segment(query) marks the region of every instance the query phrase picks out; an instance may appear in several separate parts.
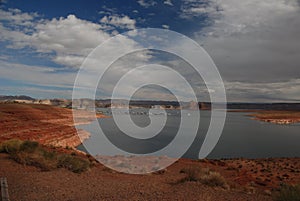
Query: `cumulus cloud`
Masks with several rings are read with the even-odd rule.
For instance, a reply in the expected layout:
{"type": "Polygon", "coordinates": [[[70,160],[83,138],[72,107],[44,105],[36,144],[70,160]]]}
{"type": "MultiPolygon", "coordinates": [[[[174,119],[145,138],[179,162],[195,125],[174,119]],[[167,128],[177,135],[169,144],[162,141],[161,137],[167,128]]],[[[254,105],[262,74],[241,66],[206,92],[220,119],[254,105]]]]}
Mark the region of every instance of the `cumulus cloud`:
{"type": "Polygon", "coordinates": [[[166,29],[169,29],[171,27],[169,25],[163,24],[162,27],[166,29]]]}
{"type": "Polygon", "coordinates": [[[100,21],[100,22],[105,24],[115,26],[113,27],[118,27],[124,29],[135,29],[135,27],[136,21],[125,15],[123,16],[113,15],[109,15],[111,16],[104,16],[100,21]]]}
{"type": "Polygon", "coordinates": [[[154,6],[158,3],[156,1],[150,0],[138,0],[137,3],[141,6],[147,8],[153,6],[154,6]]]}
{"type": "MultiPolygon", "coordinates": [[[[0,36],[0,40],[9,42],[8,48],[19,49],[26,47],[32,48],[37,52],[54,54],[51,57],[54,62],[69,67],[78,68],[82,63],[85,57],[98,45],[112,36],[108,32],[116,28],[129,29],[135,29],[135,25],[136,21],[125,15],[121,16],[116,15],[106,16],[101,19],[99,24],[77,18],[76,16],[71,14],[66,17],[54,18],[51,20],[42,19],[36,20],[34,19],[39,16],[35,13],[24,13],[17,9],[10,9],[7,11],[0,10],[1,22],[0,26],[1,30],[0,36]],[[15,26],[21,26],[16,29],[15,26]]],[[[112,31],[112,34],[117,33],[112,31]]]]}
{"type": "Polygon", "coordinates": [[[294,81],[300,79],[300,71],[299,67],[300,59],[296,53],[300,51],[300,47],[297,42],[300,40],[300,24],[299,5],[297,0],[268,0],[264,1],[252,0],[238,1],[240,0],[214,1],[214,0],[207,4],[197,4],[192,0],[186,0],[190,3],[190,7],[183,10],[184,17],[191,18],[198,16],[207,16],[207,26],[198,31],[195,35],[196,40],[206,49],[217,65],[224,80],[229,83],[234,83],[235,89],[231,85],[227,85],[232,100],[246,99],[250,100],[255,99],[260,101],[281,100],[287,99],[294,100],[298,100],[299,85],[294,81]]]}
{"type": "MultiPolygon", "coordinates": [[[[297,0],[267,0],[263,1],[255,0],[228,0],[224,1],[214,0],[207,1],[189,0],[184,0],[180,8],[180,17],[184,20],[191,20],[196,23],[197,19],[204,20],[205,27],[201,26],[193,36],[208,52],[216,63],[225,82],[229,101],[295,101],[300,100],[299,94],[300,88],[300,59],[298,55],[300,51],[299,41],[300,25],[299,5],[297,0]]],[[[38,13],[27,13],[17,9],[0,10],[0,41],[5,42],[7,48],[21,49],[29,47],[33,52],[44,56],[57,64],[78,69],[86,56],[97,46],[116,33],[116,29],[126,29],[130,30],[136,28],[136,21],[125,15],[117,15],[115,9],[106,9],[100,14],[105,15],[96,23],[78,18],[74,15],[50,19],[43,19],[38,13]]],[[[21,80],[27,83],[42,86],[48,86],[68,88],[72,86],[75,76],[75,72],[58,72],[53,68],[41,66],[33,66],[0,61],[0,77],[15,80],[21,80]]],[[[108,77],[107,88],[114,86],[110,81],[126,72],[126,66],[139,64],[150,59],[152,55],[144,52],[123,60],[114,69],[108,77]]],[[[157,4],[154,0],[139,0],[138,4],[144,8],[148,8],[157,4]]],[[[168,97],[156,90],[148,88],[141,96],[151,93],[161,97],[168,97]]],[[[131,50],[138,48],[138,44],[126,39],[126,46],[131,50]]],[[[143,71],[139,78],[145,81],[151,72],[143,71]]],[[[107,50],[107,54],[111,54],[112,50],[118,47],[114,46],[107,50]]],[[[172,6],[172,1],[166,0],[162,3],[172,6]]],[[[199,88],[198,94],[206,93],[205,89],[199,88]]],[[[162,28],[169,29],[169,25],[163,24],[162,28]]],[[[1,56],[1,61],[9,58],[1,56]]]]}
{"type": "Polygon", "coordinates": [[[108,7],[105,5],[103,5],[101,11],[97,12],[100,14],[105,15],[112,15],[116,13],[117,11],[117,9],[116,8],[112,8],[108,7]]]}
{"type": "MultiPolygon", "coordinates": [[[[13,10],[4,11],[8,17],[2,20],[0,26],[1,29],[0,40],[10,43],[6,48],[12,48],[18,50],[25,48],[30,48],[34,53],[44,55],[45,59],[49,59],[56,63],[67,67],[71,67],[77,70],[81,65],[84,60],[92,50],[112,36],[110,33],[112,26],[120,28],[131,29],[135,29],[135,20],[131,19],[127,16],[120,16],[114,15],[102,18],[99,23],[95,23],[77,18],[75,15],[68,15],[65,19],[64,17],[49,19],[42,19],[36,20],[35,16],[27,17],[27,21],[35,25],[24,24],[21,19],[24,14],[20,11],[13,10]],[[12,15],[16,15],[14,19],[10,19],[8,12],[12,15]],[[17,29],[12,25],[20,26],[17,29]]],[[[8,58],[4,58],[5,60],[0,62],[0,77],[41,87],[72,88],[75,80],[76,72],[72,70],[68,70],[64,68],[56,68],[41,66],[33,66],[14,62],[12,63],[5,61],[8,58]]],[[[102,61],[97,60],[91,71],[97,72],[98,68],[98,62],[104,62],[112,57],[118,56],[116,51],[120,46],[112,44],[103,52],[107,54],[102,61]]],[[[138,60],[147,61],[151,56],[146,52],[137,54],[129,60],[123,61],[124,65],[132,63],[137,63],[138,60]]],[[[138,44],[129,38],[123,37],[122,43],[128,52],[138,48],[138,44]]],[[[88,78],[84,83],[87,88],[91,87],[88,78]]],[[[121,71],[119,71],[112,75],[115,76],[121,71]]],[[[122,70],[122,64],[119,68],[122,70]]]]}
{"type": "Polygon", "coordinates": [[[96,24],[85,20],[80,19],[73,15],[70,15],[66,18],[61,17],[58,19],[47,20],[43,19],[35,21],[33,16],[29,16],[25,13],[27,17],[24,22],[21,20],[25,14],[20,11],[11,10],[5,12],[8,17],[10,12],[10,14],[16,16],[9,22],[23,25],[18,30],[9,26],[4,22],[0,25],[1,29],[0,40],[4,41],[8,41],[11,43],[6,47],[10,48],[19,49],[26,47],[33,48],[36,52],[45,53],[51,53],[53,54],[52,58],[54,62],[70,67],[78,68],[81,64],[85,56],[94,48],[99,44],[111,36],[105,32],[106,27],[100,24],[96,24]],[[34,27],[29,27],[25,24],[23,22],[34,24],[34,27]],[[28,34],[26,30],[30,30],[28,34]]]}
{"type": "Polygon", "coordinates": [[[33,19],[39,16],[36,12],[32,13],[22,12],[21,10],[17,9],[8,9],[8,11],[2,10],[0,10],[0,18],[2,21],[6,21],[10,22],[15,25],[24,25],[29,26],[27,25],[32,25],[31,22],[33,19]]]}
{"type": "Polygon", "coordinates": [[[66,18],[62,17],[58,19],[47,20],[43,22],[36,25],[36,31],[32,34],[30,39],[32,43],[30,44],[34,47],[39,51],[44,52],[49,52],[54,51],[58,53],[65,53],[85,55],[92,50],[95,46],[95,44],[98,44],[109,38],[109,34],[103,31],[104,27],[98,24],[83,20],[79,19],[74,15],[70,15],[66,18]]]}
{"type": "Polygon", "coordinates": [[[300,87],[300,79],[292,79],[287,81],[279,82],[260,83],[242,82],[225,82],[227,94],[228,101],[257,102],[284,102],[288,101],[291,102],[300,101],[300,93],[299,95],[300,87]]]}
{"type": "Polygon", "coordinates": [[[165,4],[170,6],[174,6],[171,0],[165,0],[164,3],[165,4]]]}
{"type": "Polygon", "coordinates": [[[9,78],[9,79],[29,84],[41,86],[54,87],[59,87],[72,89],[74,80],[76,75],[76,72],[55,72],[55,69],[51,68],[52,67],[40,66],[26,65],[24,64],[8,62],[0,60],[0,78],[5,79],[9,78]]]}
{"type": "Polygon", "coordinates": [[[255,0],[244,0],[246,1],[230,0],[223,1],[211,0],[208,6],[196,7],[191,7],[190,10],[195,11],[192,13],[196,14],[207,13],[209,20],[212,20],[213,26],[207,28],[207,33],[205,34],[216,36],[222,36],[222,37],[236,33],[246,33],[254,29],[258,29],[266,26],[270,26],[270,23],[274,23],[274,18],[280,18],[288,14],[294,13],[299,11],[299,6],[297,0],[267,0],[263,1],[255,0]]]}

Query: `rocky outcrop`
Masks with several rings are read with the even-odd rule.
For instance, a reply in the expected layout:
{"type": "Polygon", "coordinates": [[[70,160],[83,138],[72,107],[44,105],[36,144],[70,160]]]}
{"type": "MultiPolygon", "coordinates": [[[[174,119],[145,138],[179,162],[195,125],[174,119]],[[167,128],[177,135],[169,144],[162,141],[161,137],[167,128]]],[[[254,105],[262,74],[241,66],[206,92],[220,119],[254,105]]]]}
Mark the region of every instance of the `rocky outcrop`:
{"type": "Polygon", "coordinates": [[[296,120],[298,119],[261,119],[257,118],[255,119],[260,120],[264,122],[268,122],[271,123],[284,125],[296,123],[300,122],[300,119],[296,120]]]}
{"type": "MultiPolygon", "coordinates": [[[[257,111],[252,111],[256,113],[248,115],[253,117],[253,119],[265,122],[284,125],[296,123],[300,123],[300,111],[279,111],[273,110],[275,111],[267,110],[261,110],[257,111]]],[[[252,112],[251,111],[247,111],[250,112],[252,112]]]]}
{"type": "Polygon", "coordinates": [[[81,144],[82,142],[90,137],[90,133],[84,130],[78,130],[77,133],[77,135],[72,134],[70,135],[64,135],[48,141],[49,142],[45,142],[45,144],[54,145],[52,146],[59,147],[69,147],[74,148],[81,144]]]}
{"type": "MultiPolygon", "coordinates": [[[[83,130],[77,131],[74,125],[72,111],[71,109],[57,107],[46,105],[24,104],[0,104],[0,142],[10,139],[15,138],[23,140],[31,140],[40,142],[42,144],[64,147],[75,147],[82,143],[81,142],[89,137],[89,133],[83,130]]],[[[76,114],[80,120],[79,124],[85,124],[90,122],[93,118],[91,113],[86,111],[80,111],[76,114]]]]}

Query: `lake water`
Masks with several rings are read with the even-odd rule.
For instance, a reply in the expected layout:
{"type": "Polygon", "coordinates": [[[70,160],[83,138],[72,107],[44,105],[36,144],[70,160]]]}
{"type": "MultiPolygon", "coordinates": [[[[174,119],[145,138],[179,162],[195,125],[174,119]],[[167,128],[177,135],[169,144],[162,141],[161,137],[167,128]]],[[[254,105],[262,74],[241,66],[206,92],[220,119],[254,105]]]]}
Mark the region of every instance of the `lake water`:
{"type": "MultiPolygon", "coordinates": [[[[213,151],[209,154],[208,158],[237,158],[241,157],[248,158],[289,157],[300,157],[300,124],[283,125],[279,125],[252,120],[246,113],[228,112],[224,128],[221,137],[213,151]]],[[[94,155],[112,155],[117,154],[112,150],[117,147],[131,153],[138,153],[142,154],[149,153],[153,153],[171,143],[177,133],[180,122],[180,111],[176,110],[166,110],[167,113],[163,113],[163,110],[149,113],[148,109],[133,109],[130,113],[132,119],[137,126],[144,127],[150,124],[149,115],[159,121],[167,117],[166,125],[159,134],[153,137],[150,133],[137,133],[133,135],[141,135],[141,138],[152,138],[150,139],[143,139],[137,140],[124,134],[117,126],[112,118],[108,118],[98,119],[99,122],[94,122],[88,125],[82,125],[79,127],[86,130],[91,133],[91,137],[84,142],[84,146],[80,145],[77,149],[85,150],[85,146],[94,155]],[[98,123],[107,137],[102,137],[105,135],[100,135],[97,129],[98,123]],[[112,149],[110,141],[114,144],[112,149]],[[108,142],[106,138],[110,138],[108,142]]],[[[201,118],[197,135],[192,144],[182,157],[186,158],[197,158],[209,125],[211,112],[209,111],[200,111],[201,118]]],[[[184,137],[174,145],[179,149],[186,139],[192,138],[190,125],[185,125],[183,129],[184,137]]],[[[192,118],[191,111],[183,111],[183,118],[192,118]]],[[[121,117],[127,114],[124,109],[119,109],[116,114],[121,117]]],[[[110,109],[99,109],[105,114],[111,115],[110,109]]],[[[165,152],[165,155],[173,157],[172,150],[165,152]]]]}

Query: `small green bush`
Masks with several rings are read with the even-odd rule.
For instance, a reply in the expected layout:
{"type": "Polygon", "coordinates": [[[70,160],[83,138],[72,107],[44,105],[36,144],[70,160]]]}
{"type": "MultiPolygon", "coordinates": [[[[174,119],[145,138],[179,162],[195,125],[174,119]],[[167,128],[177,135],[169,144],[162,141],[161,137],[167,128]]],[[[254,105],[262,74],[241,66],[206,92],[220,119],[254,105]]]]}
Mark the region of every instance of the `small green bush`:
{"type": "Polygon", "coordinates": [[[202,176],[201,179],[201,183],[202,183],[209,186],[214,187],[218,186],[222,187],[226,187],[227,185],[226,181],[224,177],[219,174],[221,173],[215,172],[210,172],[207,174],[202,176]]]}
{"type": "Polygon", "coordinates": [[[79,157],[66,154],[65,154],[58,156],[58,167],[63,167],[71,171],[76,173],[80,173],[86,171],[90,166],[90,161],[86,159],[81,158],[79,157]]]}
{"type": "Polygon", "coordinates": [[[21,146],[23,142],[24,141],[22,141],[18,139],[10,139],[12,140],[8,140],[4,142],[0,145],[0,152],[5,153],[15,153],[19,151],[21,146]]]}
{"type": "Polygon", "coordinates": [[[41,152],[37,151],[38,152],[30,152],[32,153],[26,152],[19,152],[11,154],[11,157],[16,161],[21,164],[25,165],[29,165],[37,167],[41,169],[42,170],[47,171],[55,169],[57,165],[57,161],[54,159],[48,159],[41,155],[41,152]]]}
{"type": "Polygon", "coordinates": [[[194,167],[186,167],[188,168],[183,168],[180,172],[180,173],[184,173],[187,175],[182,179],[180,181],[180,182],[193,181],[199,181],[199,169],[194,167]]]}
{"type": "Polygon", "coordinates": [[[40,151],[40,153],[43,157],[44,158],[48,160],[56,160],[57,158],[57,153],[52,151],[51,152],[43,149],[38,150],[40,151]]]}
{"type": "Polygon", "coordinates": [[[39,143],[35,141],[29,141],[27,140],[23,142],[20,147],[20,151],[28,152],[31,153],[37,150],[39,146],[39,143]]]}
{"type": "Polygon", "coordinates": [[[47,171],[62,167],[76,173],[80,173],[86,170],[90,167],[90,161],[86,159],[76,156],[76,153],[68,154],[60,154],[54,151],[49,151],[46,147],[40,146],[38,142],[30,141],[23,141],[14,139],[3,142],[0,146],[0,152],[8,153],[12,159],[21,164],[25,165],[29,165],[38,167],[43,170],[47,171]]]}
{"type": "Polygon", "coordinates": [[[227,188],[229,187],[224,177],[217,172],[211,171],[207,168],[189,167],[187,168],[183,168],[180,172],[180,173],[184,173],[187,175],[178,182],[180,183],[188,181],[192,181],[199,182],[205,185],[213,187],[220,187],[227,188]]]}
{"type": "Polygon", "coordinates": [[[279,193],[275,195],[275,199],[273,200],[280,201],[300,201],[300,185],[290,185],[284,184],[284,186],[283,184],[279,190],[279,193]]]}

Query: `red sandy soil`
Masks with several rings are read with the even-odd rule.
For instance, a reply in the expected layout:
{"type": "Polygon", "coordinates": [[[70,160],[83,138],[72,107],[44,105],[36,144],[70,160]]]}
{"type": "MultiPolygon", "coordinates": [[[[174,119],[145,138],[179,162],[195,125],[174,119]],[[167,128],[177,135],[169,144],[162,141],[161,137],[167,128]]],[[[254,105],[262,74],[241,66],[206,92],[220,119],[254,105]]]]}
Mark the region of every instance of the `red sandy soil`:
{"type": "MultiPolygon", "coordinates": [[[[14,200],[80,200],[84,201],[91,200],[211,200],[254,200],[272,200],[270,193],[274,193],[281,183],[295,184],[300,182],[300,158],[253,159],[199,160],[181,159],[162,172],[142,175],[134,175],[118,173],[109,169],[98,163],[88,171],[81,174],[76,174],[64,169],[60,169],[44,172],[35,167],[21,165],[10,159],[7,154],[0,154],[0,177],[6,177],[8,181],[10,198],[14,200]],[[178,183],[185,175],[181,170],[187,167],[209,168],[221,174],[230,186],[230,190],[226,190],[220,187],[209,187],[197,182],[188,182],[178,183]]],[[[46,105],[0,104],[0,142],[13,138],[35,140],[45,145],[61,146],[61,141],[70,146],[80,143],[74,127],[71,110],[46,105]]],[[[90,116],[82,110],[82,124],[91,121],[90,116]]]]}
{"type": "Polygon", "coordinates": [[[220,187],[209,187],[204,185],[199,182],[187,182],[179,183],[177,182],[186,175],[180,172],[181,169],[188,166],[201,167],[205,167],[212,164],[202,163],[198,161],[186,160],[181,160],[171,166],[163,173],[136,175],[118,173],[106,168],[99,164],[92,168],[88,171],[81,174],[76,174],[64,169],[60,169],[44,172],[34,167],[21,165],[8,158],[7,154],[0,154],[0,177],[6,176],[9,187],[9,192],[11,200],[28,200],[32,201],[37,200],[72,200],[76,201],[101,200],[197,200],[220,201],[225,200],[258,201],[260,200],[271,201],[272,197],[264,192],[257,190],[253,187],[246,189],[236,186],[229,190],[226,190],[220,187]]]}
{"type": "MultiPolygon", "coordinates": [[[[31,140],[40,142],[41,144],[67,147],[75,147],[82,143],[79,136],[83,139],[89,138],[89,133],[82,130],[76,131],[73,121],[72,110],[64,108],[62,108],[46,105],[22,104],[0,104],[0,142],[10,139],[15,138],[23,140],[31,140]]],[[[77,112],[81,121],[80,123],[89,123],[92,119],[92,114],[84,111],[77,112]]]]}
{"type": "Polygon", "coordinates": [[[278,188],[281,183],[294,184],[300,184],[300,158],[271,158],[267,159],[237,159],[215,160],[205,160],[201,162],[212,164],[208,166],[220,172],[230,181],[241,186],[249,187],[250,186],[260,189],[265,189],[273,190],[278,188]]]}

